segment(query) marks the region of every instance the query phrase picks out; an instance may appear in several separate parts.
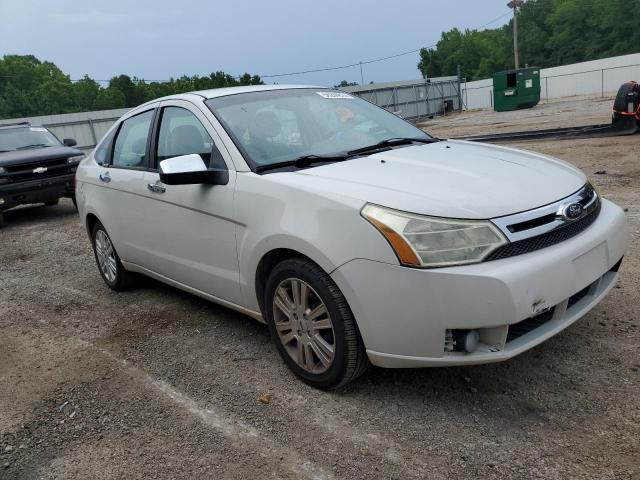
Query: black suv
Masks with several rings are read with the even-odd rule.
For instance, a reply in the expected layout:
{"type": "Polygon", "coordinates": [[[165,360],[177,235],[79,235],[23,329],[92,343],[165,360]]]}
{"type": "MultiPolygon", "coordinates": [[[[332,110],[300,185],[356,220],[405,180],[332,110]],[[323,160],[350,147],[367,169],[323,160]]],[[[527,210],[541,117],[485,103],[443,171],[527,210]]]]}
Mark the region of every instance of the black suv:
{"type": "Polygon", "coordinates": [[[62,142],[46,128],[32,126],[28,122],[0,125],[0,228],[3,224],[3,211],[22,204],[43,203],[47,205],[55,205],[62,196],[74,199],[74,178],[77,165],[86,156],[79,150],[72,147],[76,145],[75,139],[66,139],[62,142]]]}

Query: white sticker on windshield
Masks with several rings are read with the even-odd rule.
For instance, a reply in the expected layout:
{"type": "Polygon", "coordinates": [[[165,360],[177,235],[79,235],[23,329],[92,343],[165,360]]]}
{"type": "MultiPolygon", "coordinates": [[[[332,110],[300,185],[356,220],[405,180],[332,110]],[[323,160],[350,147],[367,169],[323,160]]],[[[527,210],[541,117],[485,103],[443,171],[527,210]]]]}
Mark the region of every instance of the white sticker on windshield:
{"type": "Polygon", "coordinates": [[[348,94],[343,92],[338,92],[332,91],[328,92],[327,91],[323,92],[315,92],[319,95],[324,98],[331,99],[353,99],[354,97],[348,94]]]}
{"type": "Polygon", "coordinates": [[[30,131],[37,132],[47,132],[47,129],[42,127],[32,127],[31,126],[30,131]]]}

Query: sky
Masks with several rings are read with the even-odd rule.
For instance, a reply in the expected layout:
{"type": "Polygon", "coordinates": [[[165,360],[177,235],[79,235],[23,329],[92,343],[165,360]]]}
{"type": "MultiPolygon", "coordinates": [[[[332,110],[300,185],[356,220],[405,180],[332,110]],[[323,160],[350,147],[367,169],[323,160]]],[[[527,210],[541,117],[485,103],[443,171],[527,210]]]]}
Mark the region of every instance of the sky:
{"type": "MultiPolygon", "coordinates": [[[[245,72],[265,76],[352,64],[389,56],[435,44],[443,31],[453,28],[478,28],[502,16],[485,28],[495,28],[510,20],[506,0],[368,0],[322,0],[238,0],[0,0],[0,56],[8,54],[33,54],[41,60],[51,60],[74,80],[86,74],[99,81],[123,73],[148,80],[162,80],[183,75],[206,75],[219,69],[236,76],[245,72]]],[[[416,79],[421,77],[417,67],[419,56],[417,52],[387,60],[363,65],[364,83],[416,79]]],[[[279,77],[264,77],[265,82],[317,84],[331,86],[343,80],[361,83],[360,68],[356,66],[345,69],[279,77]]]]}

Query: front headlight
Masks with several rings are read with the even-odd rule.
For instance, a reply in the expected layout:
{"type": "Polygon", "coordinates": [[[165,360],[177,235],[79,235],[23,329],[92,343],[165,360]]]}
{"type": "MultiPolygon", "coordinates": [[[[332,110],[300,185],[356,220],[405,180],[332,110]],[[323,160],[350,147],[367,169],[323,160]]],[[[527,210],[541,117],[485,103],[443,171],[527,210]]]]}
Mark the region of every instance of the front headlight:
{"type": "Polygon", "coordinates": [[[77,164],[85,158],[86,158],[86,155],[82,154],[82,155],[73,156],[68,158],[67,160],[68,164],[77,164]]]}
{"type": "Polygon", "coordinates": [[[494,250],[508,242],[496,226],[488,221],[446,219],[412,214],[368,204],[362,209],[362,216],[371,223],[385,236],[403,265],[422,267],[440,267],[467,264],[480,262],[494,250]]]}
{"type": "Polygon", "coordinates": [[[3,174],[7,172],[7,171],[4,167],[0,167],[0,174],[3,174]]]}

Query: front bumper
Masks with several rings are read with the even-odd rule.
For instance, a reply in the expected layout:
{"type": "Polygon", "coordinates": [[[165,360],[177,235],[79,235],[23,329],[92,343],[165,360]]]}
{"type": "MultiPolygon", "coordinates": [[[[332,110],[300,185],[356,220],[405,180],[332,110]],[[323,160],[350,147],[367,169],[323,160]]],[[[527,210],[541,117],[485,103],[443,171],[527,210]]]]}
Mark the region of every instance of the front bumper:
{"type": "Polygon", "coordinates": [[[0,209],[6,209],[23,204],[40,203],[54,200],[63,197],[69,197],[74,195],[74,174],[67,174],[38,180],[0,185],[0,209]]]}
{"type": "Polygon", "coordinates": [[[601,213],[596,221],[583,232],[565,242],[524,255],[467,266],[432,269],[415,269],[362,259],[351,260],[334,271],[332,277],[344,294],[356,318],[371,362],[379,366],[393,368],[436,366],[490,363],[508,359],[531,348],[564,329],[580,318],[601,301],[614,284],[617,277],[617,264],[627,250],[628,238],[623,211],[613,203],[603,200],[601,213]],[[479,329],[481,346],[472,354],[446,351],[446,334],[449,329],[479,329]],[[544,309],[553,309],[553,313],[545,323],[511,341],[507,341],[510,326],[535,316],[544,309]]]}

